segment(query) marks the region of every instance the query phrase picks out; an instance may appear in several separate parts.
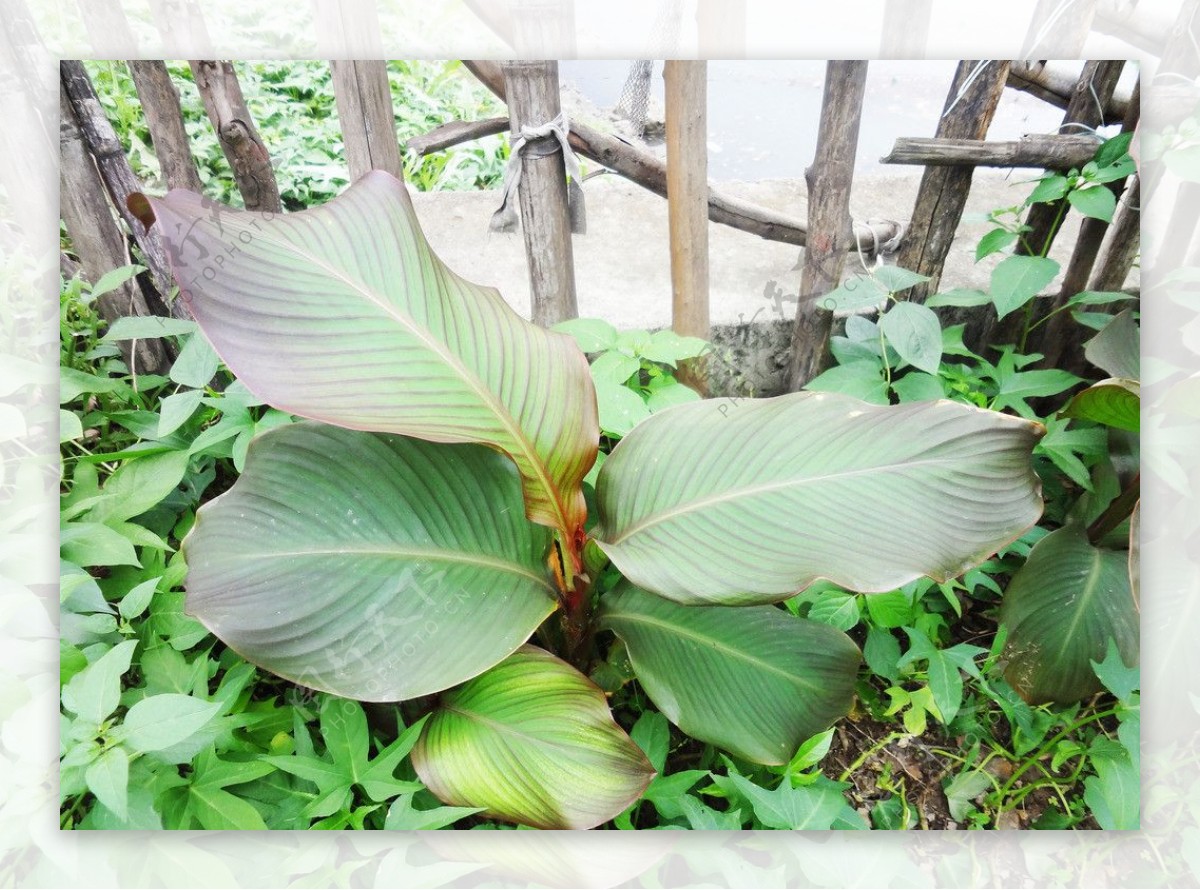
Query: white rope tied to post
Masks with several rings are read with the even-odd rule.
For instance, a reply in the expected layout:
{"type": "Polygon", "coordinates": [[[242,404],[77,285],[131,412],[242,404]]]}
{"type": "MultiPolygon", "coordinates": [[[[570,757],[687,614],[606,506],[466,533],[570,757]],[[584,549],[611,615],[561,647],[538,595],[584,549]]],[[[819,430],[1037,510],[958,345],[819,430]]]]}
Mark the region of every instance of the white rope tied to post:
{"type": "Polygon", "coordinates": [[[489,227],[491,231],[512,232],[516,230],[518,217],[515,198],[520,185],[523,167],[522,156],[531,143],[551,137],[555,138],[563,154],[565,170],[569,178],[568,194],[572,233],[582,233],[586,228],[582,187],[582,174],[579,162],[569,143],[569,122],[562,111],[550,122],[538,126],[522,125],[516,139],[512,142],[509,161],[505,172],[500,207],[494,213],[489,227]]]}

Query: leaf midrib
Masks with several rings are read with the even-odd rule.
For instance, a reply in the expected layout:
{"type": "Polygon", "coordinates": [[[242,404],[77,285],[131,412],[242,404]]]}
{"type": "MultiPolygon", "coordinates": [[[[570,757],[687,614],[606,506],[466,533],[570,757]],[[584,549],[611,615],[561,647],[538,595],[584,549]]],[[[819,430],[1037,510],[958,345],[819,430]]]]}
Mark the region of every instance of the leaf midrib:
{"type": "Polygon", "coordinates": [[[819,691],[819,686],[746,652],[732,647],[716,638],[640,613],[622,612],[610,615],[610,620],[617,622],[624,621],[644,624],[662,629],[677,636],[688,638],[701,643],[705,643],[734,658],[754,665],[784,678],[795,685],[814,691],[819,691]]]}
{"type": "MultiPolygon", "coordinates": [[[[368,302],[376,306],[422,342],[465,381],[499,420],[516,444],[545,490],[557,516],[561,529],[567,531],[565,508],[542,460],[510,412],[494,393],[451,352],[391,303],[377,297],[371,289],[288,241],[281,241],[258,233],[257,238],[311,262],[362,295],[368,302]]],[[[434,274],[440,278],[442,271],[434,267],[434,274]]]]}
{"type": "Polygon", "coordinates": [[[340,556],[344,555],[381,556],[390,558],[438,561],[491,568],[524,577],[534,581],[548,591],[553,598],[556,594],[556,590],[549,580],[540,576],[517,563],[504,560],[446,550],[433,550],[418,548],[390,547],[386,548],[348,548],[322,547],[300,550],[260,552],[240,554],[229,558],[240,560],[258,560],[276,558],[284,559],[311,556],[340,556]]]}
{"type": "Polygon", "coordinates": [[[639,522],[629,527],[616,538],[605,543],[612,545],[620,544],[633,535],[651,527],[714,505],[818,482],[828,482],[876,472],[885,473],[892,471],[925,466],[933,466],[960,462],[962,458],[940,458],[883,465],[787,480],[739,488],[689,501],[673,508],[650,514],[639,522]]]}

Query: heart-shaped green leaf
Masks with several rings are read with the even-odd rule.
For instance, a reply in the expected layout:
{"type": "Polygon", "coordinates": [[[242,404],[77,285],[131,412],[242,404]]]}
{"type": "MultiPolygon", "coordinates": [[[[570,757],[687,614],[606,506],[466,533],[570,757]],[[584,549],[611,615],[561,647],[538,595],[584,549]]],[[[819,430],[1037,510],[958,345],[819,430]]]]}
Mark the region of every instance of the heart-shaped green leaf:
{"type": "Polygon", "coordinates": [[[944,401],[878,407],[833,393],[797,393],[770,399],[715,399],[676,407],[644,420],[613,451],[598,476],[599,545],[628,579],[646,590],[685,604],[747,604],[779,601],[823,577],[847,589],[866,592],[891,590],[926,574],[943,581],[982,561],[1034,523],[1041,513],[1040,483],[1031,467],[1030,452],[1044,429],[1040,424],[944,401]]]}
{"type": "Polygon", "coordinates": [[[543,650],[528,645],[482,675],[443,696],[440,708],[431,716],[411,756],[419,776],[436,795],[449,805],[485,808],[487,816],[542,828],[592,828],[616,816],[640,796],[655,773],[644,753],[613,720],[602,691],[578,671],[543,650]]]}
{"type": "Polygon", "coordinates": [[[1099,382],[1076,394],[1061,412],[1062,416],[1090,420],[1120,429],[1136,432],[1140,429],[1140,386],[1137,381],[1119,378],[1110,378],[1099,382]]]}
{"type": "Polygon", "coordinates": [[[269,431],[251,445],[245,471],[232,489],[203,507],[184,546],[189,565],[187,610],[246,659],[301,684],[351,698],[374,701],[400,700],[439,691],[480,673],[516,650],[556,605],[546,563],[550,532],[525,520],[517,472],[503,456],[480,446],[436,444],[303,422],[269,431]]]}
{"type": "Polygon", "coordinates": [[[1059,263],[1049,258],[1022,255],[1008,257],[1000,262],[992,272],[991,281],[991,290],[998,317],[1002,319],[1011,312],[1022,307],[1052,281],[1060,269],[1059,263]]]}
{"type": "Polygon", "coordinates": [[[1092,546],[1082,528],[1069,525],[1049,534],[1035,545],[1027,560],[1008,585],[1001,604],[1000,622],[1008,627],[1005,677],[1024,698],[1032,703],[1077,701],[1103,689],[1090,662],[1104,660],[1110,638],[1115,640],[1122,659],[1129,665],[1137,664],[1139,649],[1139,617],[1131,588],[1127,553],[1092,546]]]}
{"type": "Polygon", "coordinates": [[[1135,380],[1140,379],[1140,330],[1134,318],[1132,309],[1125,309],[1114,317],[1100,332],[1085,344],[1085,356],[1088,361],[1115,377],[1135,380]]]}
{"type": "MultiPolygon", "coordinates": [[[[563,530],[570,541],[587,513],[580,483],[595,459],[598,440],[596,411],[586,359],[570,336],[540,329],[517,316],[493,288],[471,284],[453,272],[432,252],[421,231],[403,183],[388,174],[372,170],[340,197],[318,208],[290,214],[239,212],[181,189],[148,201],[169,252],[181,293],[206,336],[242,383],[267,402],[285,411],[348,428],[397,433],[440,442],[479,442],[508,453],[520,471],[529,519],[563,530]]],[[[142,201],[142,218],[151,218],[142,201]]]]}
{"type": "Polygon", "coordinates": [[[823,624],[798,618],[777,607],[691,607],[678,605],[625,584],[602,600],[602,625],[614,631],[624,642],[641,685],[658,708],[687,734],[757,763],[786,764],[801,743],[849,711],[860,654],[857,647],[844,633],[823,624]]]}

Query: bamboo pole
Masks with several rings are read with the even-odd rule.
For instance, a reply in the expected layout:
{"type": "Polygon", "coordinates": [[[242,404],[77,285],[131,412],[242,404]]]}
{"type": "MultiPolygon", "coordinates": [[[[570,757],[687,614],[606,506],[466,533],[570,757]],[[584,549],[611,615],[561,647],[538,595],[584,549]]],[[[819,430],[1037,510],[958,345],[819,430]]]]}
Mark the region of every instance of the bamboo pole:
{"type": "MultiPolygon", "coordinates": [[[[84,276],[94,284],[104,274],[130,262],[126,240],[113,217],[104,184],[86,147],[79,123],[65,89],[60,88],[60,127],[59,142],[60,214],[71,240],[71,249],[78,259],[84,276]]],[[[104,319],[111,322],[123,316],[152,314],[135,281],[131,280],[97,299],[97,309],[104,319]]],[[[127,364],[133,373],[158,373],[170,365],[160,340],[148,340],[123,341],[119,344],[127,364]]]]}
{"type": "Polygon", "coordinates": [[[898,137],[891,152],[881,159],[881,163],[932,166],[972,167],[977,166],[1043,168],[1065,170],[1083,165],[1093,157],[1098,143],[1091,135],[1025,135],[1015,141],[986,141],[974,139],[916,138],[898,137]]]}
{"type": "Polygon", "coordinates": [[[78,122],[82,139],[95,161],[99,174],[111,201],[137,242],[163,305],[152,307],[179,318],[190,319],[190,313],[181,299],[171,302],[168,309],[165,303],[175,283],[158,231],[144,227],[127,205],[129,197],[142,191],[142,186],[133,173],[116,133],[104,113],[82,62],[75,60],[64,60],[59,63],[62,86],[78,122]]]}
{"type": "Polygon", "coordinates": [[[178,91],[173,84],[164,62],[155,60],[129,60],[128,65],[147,122],[155,152],[168,187],[188,189],[197,193],[202,193],[202,184],[191,153],[181,111],[178,91]]]}
{"type": "Polygon", "coordinates": [[[239,191],[248,210],[278,212],[282,210],[278,186],[271,166],[269,154],[259,135],[245,101],[232,64],[224,60],[192,60],[189,64],[208,116],[216,131],[223,151],[231,167],[239,191]]]}
{"type": "MultiPolygon", "coordinates": [[[[710,335],[709,289],[707,147],[707,63],[703,61],[666,60],[665,65],[665,134],[667,154],[667,190],[672,290],[672,327],[677,334],[707,339],[710,335]]],[[[680,370],[684,380],[702,392],[708,391],[703,358],[680,370]]]]}
{"type": "MultiPolygon", "coordinates": [[[[545,327],[578,316],[565,167],[561,146],[553,136],[527,141],[520,158],[521,178],[518,193],[522,226],[530,277],[533,321],[545,327]]],[[[519,137],[523,126],[539,127],[553,121],[561,112],[557,63],[550,61],[517,61],[504,64],[513,138],[519,137]]]]}
{"type": "Polygon", "coordinates": [[[821,372],[826,361],[833,314],[820,305],[820,298],[840,284],[848,249],[855,242],[849,205],[868,64],[864,61],[829,61],[826,68],[823,102],[814,162],[805,172],[809,201],[810,240],[804,252],[800,291],[793,335],[788,381],[789,391],[797,391],[821,372]]]}
{"type": "MultiPolygon", "coordinates": [[[[1078,75],[1059,66],[1040,61],[1014,61],[1010,69],[1007,86],[1033,95],[1048,103],[1065,110],[1069,104],[1078,75]]],[[[1127,91],[1114,92],[1111,102],[1106,106],[1104,123],[1108,124],[1119,123],[1126,117],[1131,96],[1127,91]]]]}
{"type": "Polygon", "coordinates": [[[369,60],[353,61],[336,61],[331,62],[334,89],[351,181],[356,180],[370,170],[377,169],[385,171],[399,179],[403,179],[403,166],[395,131],[395,120],[386,62],[369,60]]]}
{"type": "MultiPolygon", "coordinates": [[[[637,148],[618,137],[603,133],[581,122],[572,121],[569,139],[574,150],[627,179],[661,196],[666,197],[666,165],[651,153],[637,148]]],[[[804,247],[808,229],[804,221],[723,193],[709,187],[708,217],[711,221],[757,235],[765,239],[804,247]]],[[[856,248],[869,254],[877,246],[893,240],[900,232],[899,224],[892,220],[858,227],[856,248]]],[[[482,60],[464,60],[464,65],[501,100],[506,100],[502,73],[498,63],[482,60]]]]}
{"type": "MultiPolygon", "coordinates": [[[[969,194],[973,171],[970,167],[927,167],[922,176],[910,226],[903,238],[896,265],[931,278],[927,284],[918,285],[908,293],[908,299],[920,302],[937,290],[945,261],[956,234],[969,194]]],[[[959,64],[951,84],[937,130],[938,139],[984,139],[1007,81],[1009,66],[1008,61],[986,61],[962,60],[959,64]]]]}

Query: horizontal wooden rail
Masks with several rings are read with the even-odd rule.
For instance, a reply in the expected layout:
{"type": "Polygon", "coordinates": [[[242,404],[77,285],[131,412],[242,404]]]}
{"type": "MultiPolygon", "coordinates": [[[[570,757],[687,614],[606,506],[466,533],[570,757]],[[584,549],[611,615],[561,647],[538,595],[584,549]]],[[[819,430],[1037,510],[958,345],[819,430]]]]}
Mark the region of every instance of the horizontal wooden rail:
{"type": "Polygon", "coordinates": [[[966,139],[932,138],[898,138],[892,151],[880,161],[886,164],[904,164],[930,166],[969,166],[1026,167],[1063,170],[1081,167],[1093,158],[1100,142],[1092,136],[1048,135],[1029,135],[1015,141],[989,141],[966,139]]]}

